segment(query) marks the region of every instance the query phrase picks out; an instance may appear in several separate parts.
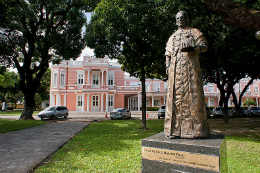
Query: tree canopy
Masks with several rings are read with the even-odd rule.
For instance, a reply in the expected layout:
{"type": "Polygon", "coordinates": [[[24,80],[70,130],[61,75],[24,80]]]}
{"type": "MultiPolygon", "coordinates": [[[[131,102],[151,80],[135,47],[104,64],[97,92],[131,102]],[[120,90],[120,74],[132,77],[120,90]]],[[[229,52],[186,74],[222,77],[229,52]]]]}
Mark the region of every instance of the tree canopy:
{"type": "Polygon", "coordinates": [[[205,4],[214,12],[222,16],[223,20],[226,25],[236,26],[247,30],[258,30],[260,29],[258,25],[260,25],[260,1],[258,0],[204,0],[205,4]]]}
{"type": "Polygon", "coordinates": [[[21,116],[20,119],[33,119],[32,114],[34,109],[35,103],[34,97],[36,92],[40,85],[40,81],[49,66],[49,62],[58,63],[62,60],[71,58],[76,59],[85,45],[82,35],[82,28],[86,22],[84,11],[92,10],[97,1],[91,0],[85,2],[81,0],[40,0],[36,1],[32,0],[1,0],[0,3],[1,18],[0,23],[0,41],[1,43],[0,50],[6,49],[0,53],[1,63],[12,65],[17,68],[18,73],[20,77],[19,84],[20,89],[24,95],[25,101],[25,107],[21,116]]]}
{"type": "Polygon", "coordinates": [[[95,49],[96,56],[101,57],[107,55],[111,58],[116,58],[122,65],[122,69],[127,72],[132,76],[139,78],[142,84],[142,128],[146,128],[146,103],[145,80],[147,78],[153,78],[155,74],[165,74],[165,59],[164,55],[165,49],[165,45],[169,36],[173,30],[172,23],[174,20],[174,16],[168,7],[166,1],[153,0],[149,1],[137,0],[130,1],[126,0],[112,0],[106,1],[104,0],[98,5],[86,30],[86,41],[88,46],[95,49]]]}

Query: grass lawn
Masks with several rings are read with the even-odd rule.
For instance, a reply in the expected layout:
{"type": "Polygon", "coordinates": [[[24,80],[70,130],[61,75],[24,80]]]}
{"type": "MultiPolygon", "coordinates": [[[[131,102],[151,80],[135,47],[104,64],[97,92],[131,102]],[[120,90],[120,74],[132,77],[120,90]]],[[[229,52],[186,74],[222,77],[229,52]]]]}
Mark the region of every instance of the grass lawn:
{"type": "Polygon", "coordinates": [[[19,130],[32,127],[42,125],[47,123],[43,121],[29,120],[31,121],[25,120],[27,121],[15,120],[10,120],[0,119],[0,133],[4,133],[12,131],[19,130]]]}
{"type": "MultiPolygon", "coordinates": [[[[48,160],[45,161],[45,165],[38,168],[36,172],[109,172],[119,172],[123,173],[127,172],[132,173],[134,172],[139,173],[141,169],[141,139],[152,135],[159,132],[163,131],[163,120],[148,120],[147,123],[149,130],[143,131],[139,129],[142,120],[115,120],[113,121],[105,121],[97,123],[93,123],[83,130],[61,149],[48,160]]],[[[227,134],[227,142],[228,166],[229,172],[236,173],[260,172],[260,159],[259,155],[260,151],[260,119],[249,120],[245,118],[241,119],[231,119],[229,124],[225,124],[221,119],[211,119],[209,120],[211,127],[213,133],[218,132],[227,134]]]]}
{"type": "MultiPolygon", "coordinates": [[[[17,115],[15,116],[20,115],[21,115],[22,111],[22,109],[17,109],[13,110],[8,110],[4,112],[0,111],[0,115],[9,115],[7,116],[13,115],[17,115]]],[[[41,111],[34,111],[34,115],[35,114],[39,112],[41,111]]]]}

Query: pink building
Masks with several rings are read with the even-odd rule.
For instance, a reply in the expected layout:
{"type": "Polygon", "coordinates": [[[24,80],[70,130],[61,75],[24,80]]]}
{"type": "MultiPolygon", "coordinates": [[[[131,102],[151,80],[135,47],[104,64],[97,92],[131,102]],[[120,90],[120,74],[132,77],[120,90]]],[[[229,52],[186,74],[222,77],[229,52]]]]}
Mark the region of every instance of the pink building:
{"type": "MultiPolygon", "coordinates": [[[[50,105],[62,105],[67,106],[70,111],[80,111],[84,112],[95,111],[110,111],[116,108],[126,108],[130,110],[141,110],[141,82],[136,77],[131,77],[121,70],[120,64],[107,58],[98,58],[87,56],[85,56],[83,61],[76,61],[70,60],[61,62],[59,65],[52,65],[51,70],[50,105]]],[[[147,107],[159,107],[165,103],[167,86],[167,83],[157,79],[146,79],[146,92],[147,100],[146,98],[147,107]]],[[[220,94],[215,84],[208,83],[204,87],[205,101],[208,106],[218,106],[220,94]]],[[[257,106],[259,106],[260,96],[259,89],[260,81],[256,80],[244,95],[243,100],[247,98],[252,98],[257,102],[257,106]]],[[[249,79],[242,79],[234,88],[237,94],[242,91],[249,79]]],[[[229,106],[234,106],[231,97],[229,102],[229,106]]]]}
{"type": "MultiPolygon", "coordinates": [[[[207,106],[211,107],[212,106],[218,106],[219,101],[220,97],[220,93],[218,89],[216,84],[209,83],[206,85],[204,85],[204,93],[206,100],[207,106]]],[[[252,99],[256,102],[257,106],[260,106],[260,94],[259,90],[260,84],[260,80],[254,80],[253,84],[250,85],[246,92],[243,96],[242,100],[242,104],[247,98],[251,98],[252,99]]],[[[251,79],[247,78],[243,78],[245,79],[241,79],[239,83],[238,83],[234,86],[234,90],[237,96],[237,100],[238,99],[240,94],[243,90],[249,81],[251,79]]],[[[227,104],[231,107],[234,106],[233,99],[232,95],[229,100],[229,104],[227,104]]]]}
{"type": "MultiPolygon", "coordinates": [[[[62,105],[67,106],[70,111],[110,111],[116,108],[121,108],[123,107],[132,110],[141,110],[141,83],[137,78],[131,77],[123,72],[120,65],[116,62],[114,62],[107,58],[98,58],[87,56],[85,56],[83,61],[75,61],[71,60],[62,62],[58,65],[51,65],[51,78],[50,101],[50,105],[62,105]]],[[[146,83],[147,99],[147,107],[159,107],[165,103],[165,92],[168,85],[164,82],[156,79],[152,81],[148,79],[146,83]]]]}

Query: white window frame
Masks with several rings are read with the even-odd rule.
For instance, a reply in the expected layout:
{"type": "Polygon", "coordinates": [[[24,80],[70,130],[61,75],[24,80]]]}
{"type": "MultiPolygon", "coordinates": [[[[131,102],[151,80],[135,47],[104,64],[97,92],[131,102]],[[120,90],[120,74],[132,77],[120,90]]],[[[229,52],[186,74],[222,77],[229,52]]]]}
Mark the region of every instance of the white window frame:
{"type": "Polygon", "coordinates": [[[77,106],[82,106],[83,104],[83,96],[82,95],[78,95],[77,98],[77,106]]]}
{"type": "Polygon", "coordinates": [[[66,74],[65,73],[62,73],[60,74],[60,84],[61,86],[65,86],[66,85],[65,79],[66,79],[66,74]],[[62,77],[62,76],[64,76],[62,77]],[[64,78],[63,78],[64,77],[64,78]]]}
{"type": "Polygon", "coordinates": [[[113,86],[114,84],[114,74],[109,73],[108,76],[108,84],[109,86],[113,86]]]}
{"type": "Polygon", "coordinates": [[[254,85],[254,93],[259,93],[259,85],[254,85]]]}
{"type": "Polygon", "coordinates": [[[93,73],[92,76],[92,85],[100,85],[100,74],[96,73],[93,73]]]}
{"type": "Polygon", "coordinates": [[[209,98],[209,106],[214,106],[215,105],[215,101],[214,98],[209,98]]]}
{"type": "Polygon", "coordinates": [[[145,85],[146,89],[145,87],[146,91],[146,92],[150,92],[150,83],[148,82],[147,81],[145,85]]]}
{"type": "Polygon", "coordinates": [[[158,82],[154,82],[153,85],[153,92],[160,92],[160,83],[158,82]]]}
{"type": "Polygon", "coordinates": [[[214,92],[214,85],[212,84],[208,84],[207,87],[207,92],[214,92]]]}
{"type": "Polygon", "coordinates": [[[56,86],[58,85],[58,73],[56,72],[54,73],[53,74],[53,85],[56,86]]]}
{"type": "Polygon", "coordinates": [[[154,107],[160,107],[161,105],[161,100],[159,99],[154,99],[154,107]]]}

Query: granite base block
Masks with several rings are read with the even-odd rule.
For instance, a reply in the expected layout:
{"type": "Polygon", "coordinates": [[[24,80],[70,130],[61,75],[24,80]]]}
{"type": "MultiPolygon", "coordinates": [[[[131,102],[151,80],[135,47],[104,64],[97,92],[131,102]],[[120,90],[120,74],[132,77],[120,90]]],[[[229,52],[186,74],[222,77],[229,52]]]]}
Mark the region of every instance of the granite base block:
{"type": "Polygon", "coordinates": [[[166,137],[163,132],[154,135],[149,137],[142,140],[142,173],[181,173],[214,173],[221,172],[223,173],[227,172],[226,148],[226,144],[225,135],[221,134],[212,134],[209,138],[197,139],[181,139],[183,138],[170,139],[166,137]]]}

